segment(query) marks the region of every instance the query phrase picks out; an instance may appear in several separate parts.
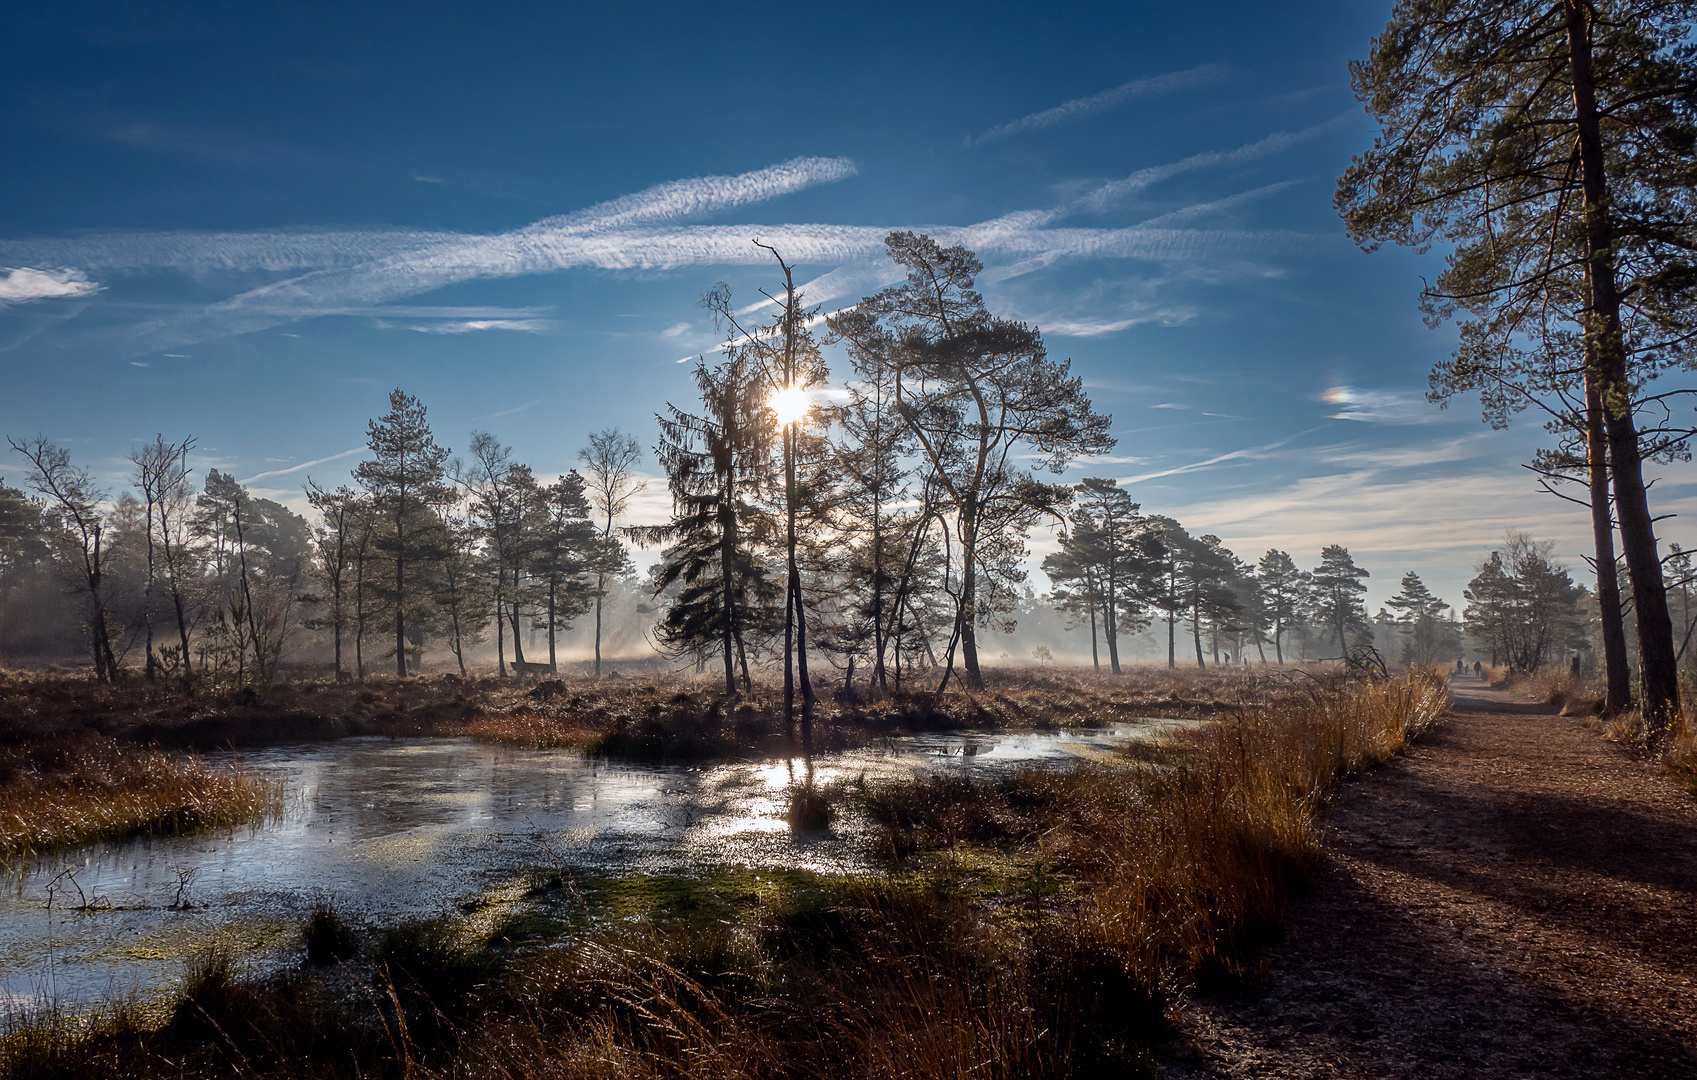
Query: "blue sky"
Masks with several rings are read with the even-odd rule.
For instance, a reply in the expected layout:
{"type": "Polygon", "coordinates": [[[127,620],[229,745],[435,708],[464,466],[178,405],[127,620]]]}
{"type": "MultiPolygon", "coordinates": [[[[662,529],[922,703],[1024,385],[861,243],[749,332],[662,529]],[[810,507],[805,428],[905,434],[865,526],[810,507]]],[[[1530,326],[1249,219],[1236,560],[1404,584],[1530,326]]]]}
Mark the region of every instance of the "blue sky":
{"type": "MultiPolygon", "coordinates": [[[[1426,372],[1453,344],[1453,331],[1424,329],[1414,299],[1439,256],[1353,248],[1330,207],[1334,179],[1374,130],[1349,91],[1346,67],[1387,17],[1388,4],[853,5],[412,5],[217,5],[71,2],[0,10],[0,370],[0,432],[50,435],[118,486],[129,447],[155,434],[197,436],[203,459],[271,496],[297,502],[305,477],[342,482],[391,386],[420,396],[444,445],[463,449],[473,427],[493,431],[543,474],[568,469],[588,430],[616,424],[652,444],[654,411],[690,395],[687,363],[719,340],[696,300],[719,279],[744,303],[774,279],[758,238],[797,262],[811,301],[841,307],[889,280],[879,241],[890,228],[920,229],[979,250],[991,308],[1036,323],[1115,419],[1116,454],[1068,474],[1121,477],[1145,508],[1220,535],[1245,558],[1277,545],[1311,567],[1322,543],[1344,542],[1371,571],[1375,605],[1413,568],[1455,602],[1474,562],[1511,526],[1584,549],[1584,514],[1538,491],[1519,464],[1543,436],[1530,419],[1500,434],[1482,426],[1471,401],[1442,412],[1423,401],[1426,372]]],[[[1658,510],[1694,499],[1689,468],[1658,485],[1658,510]]],[[[662,484],[652,484],[641,513],[665,512],[662,484]]]]}

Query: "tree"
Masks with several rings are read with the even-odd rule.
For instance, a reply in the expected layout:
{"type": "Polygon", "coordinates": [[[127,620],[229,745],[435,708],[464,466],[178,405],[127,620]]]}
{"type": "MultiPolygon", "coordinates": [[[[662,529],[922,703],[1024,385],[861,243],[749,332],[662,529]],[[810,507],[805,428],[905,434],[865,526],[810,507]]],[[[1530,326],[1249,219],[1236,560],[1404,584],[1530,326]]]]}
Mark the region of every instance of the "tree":
{"type": "Polygon", "coordinates": [[[1214,660],[1218,664],[1218,637],[1235,631],[1241,611],[1235,587],[1242,576],[1239,562],[1216,535],[1204,535],[1179,548],[1180,577],[1190,615],[1196,657],[1199,668],[1205,666],[1201,630],[1205,623],[1212,628],[1214,660]]]}
{"type": "Polygon", "coordinates": [[[456,508],[444,507],[438,511],[438,528],[432,531],[439,537],[429,576],[429,597],[461,675],[467,675],[466,649],[480,640],[491,619],[490,585],[475,548],[477,530],[466,516],[456,508]]]}
{"type": "Polygon", "coordinates": [[[1411,570],[1402,577],[1398,593],[1386,604],[1395,614],[1404,639],[1403,658],[1404,663],[1427,664],[1434,663],[1445,640],[1444,627],[1440,617],[1449,605],[1431,593],[1417,573],[1411,570]]]}
{"type": "MultiPolygon", "coordinates": [[[[641,456],[641,446],[634,437],[620,432],[615,426],[589,435],[589,445],[579,451],[578,458],[585,464],[588,497],[597,514],[602,518],[602,540],[614,542],[614,522],[625,514],[631,498],[646,486],[646,480],[636,476],[632,469],[641,456]]],[[[600,678],[603,608],[608,580],[623,573],[628,561],[620,548],[616,562],[597,566],[596,575],[594,653],[594,676],[600,678]]]]}
{"type": "Polygon", "coordinates": [[[173,558],[171,548],[180,519],[184,516],[189,495],[189,474],[188,455],[196,440],[191,436],[177,443],[166,443],[160,434],[153,443],[131,450],[130,459],[135,466],[133,481],[142,493],[145,510],[146,581],[143,608],[145,630],[145,674],[150,683],[156,676],[153,615],[154,588],[161,562],[170,585],[181,645],[184,679],[190,676],[188,630],[180,580],[181,558],[173,558]]]}
{"type": "Polygon", "coordinates": [[[896,231],[885,240],[889,255],[905,272],[906,280],[827,320],[834,334],[850,344],[857,371],[865,378],[869,368],[890,368],[896,373],[896,407],[949,500],[961,559],[955,635],[960,644],[969,687],[982,689],[975,628],[992,613],[993,590],[1018,583],[1012,572],[1024,555],[1024,537],[1037,520],[1060,514],[1070,494],[1064,486],[1040,483],[1031,472],[1014,466],[1016,452],[1031,453],[1056,475],[1076,456],[1111,450],[1110,419],[1093,411],[1080,379],[1070,375],[1070,363],[1049,361],[1037,329],[990,314],[972,285],[982,266],[966,247],[940,247],[931,237],[896,231]]]}
{"type": "Polygon", "coordinates": [[[214,545],[213,584],[218,591],[217,622],[211,630],[216,651],[234,663],[236,680],[245,682],[250,671],[257,682],[269,682],[295,628],[299,580],[311,548],[310,531],[303,519],[275,501],[254,498],[234,477],[210,469],[191,524],[196,534],[214,545]]]}
{"type": "Polygon", "coordinates": [[[1044,560],[1045,573],[1095,601],[1090,615],[1093,653],[1095,648],[1096,610],[1100,610],[1103,635],[1107,645],[1111,672],[1121,674],[1118,639],[1122,632],[1134,633],[1148,626],[1141,597],[1149,589],[1148,572],[1155,554],[1152,545],[1156,544],[1146,519],[1139,514],[1139,505],[1131,501],[1128,493],[1109,478],[1087,478],[1077,487],[1077,503],[1068,517],[1070,528],[1060,539],[1060,552],[1044,560]]]}
{"type": "Polygon", "coordinates": [[[605,574],[607,567],[624,554],[614,539],[603,537],[588,519],[590,505],[585,493],[585,479],[574,470],[539,491],[539,516],[529,572],[541,585],[543,625],[547,632],[550,671],[557,672],[556,633],[570,628],[573,619],[589,610],[593,598],[599,594],[600,584],[592,583],[591,574],[605,574]]]}
{"type": "Polygon", "coordinates": [[[711,369],[699,360],[694,372],[704,414],[687,413],[668,403],[666,415],[657,415],[661,437],[654,454],[667,475],[674,516],[668,524],[630,529],[640,544],[668,544],[652,582],[655,596],[679,586],[656,629],[663,646],[704,657],[716,645],[723,656],[726,696],[737,694],[736,670],[740,666],[744,689],[752,690],[746,637],[770,633],[776,620],[773,605],[777,592],[755,545],[774,534],[773,523],[759,503],[768,468],[775,416],[765,403],[758,377],[740,357],[711,369]]]}
{"type": "MultiPolygon", "coordinates": [[[[1444,272],[1422,297],[1433,321],[1468,312],[1455,361],[1434,371],[1434,395],[1489,386],[1512,398],[1549,391],[1548,374],[1582,382],[1599,590],[1605,624],[1620,619],[1610,592],[1614,557],[1603,492],[1609,480],[1636,611],[1644,717],[1653,739],[1663,738],[1679,720],[1679,693],[1671,625],[1642,467],[1641,428],[1635,406],[1636,385],[1679,361],[1697,326],[1691,302],[1696,286],[1697,215],[1693,215],[1696,55],[1688,31],[1697,6],[1685,0],[1625,0],[1603,6],[1579,0],[1401,0],[1366,62],[1351,64],[1355,90],[1384,127],[1372,150],[1358,157],[1340,181],[1337,200],[1353,236],[1370,249],[1387,240],[1424,248],[1439,237],[1455,245],[1444,272]],[[1560,361],[1563,353],[1582,356],[1580,372],[1560,361]]],[[[1621,671],[1625,659],[1605,636],[1610,670],[1621,671]]]]}
{"type": "Polygon", "coordinates": [[[51,556],[41,504],[27,497],[23,491],[7,486],[0,478],[0,647],[4,644],[8,622],[6,617],[11,596],[27,578],[37,575],[49,562],[51,556]]]}
{"type": "Polygon", "coordinates": [[[1282,637],[1289,626],[1299,618],[1304,598],[1310,588],[1307,575],[1299,571],[1288,553],[1275,549],[1269,549],[1258,562],[1256,569],[1262,603],[1272,631],[1277,662],[1283,666],[1282,637]]]}
{"type": "Polygon", "coordinates": [[[318,627],[331,629],[333,642],[333,663],[335,678],[339,681],[345,678],[342,646],[344,633],[349,621],[349,594],[357,571],[358,551],[368,509],[359,493],[344,485],[327,491],[308,478],[306,491],[309,502],[320,516],[320,524],[313,531],[313,546],[315,557],[315,575],[326,590],[323,602],[327,609],[327,617],[318,621],[318,627]]]}
{"type": "Polygon", "coordinates": [[[426,407],[417,399],[397,388],[390,394],[390,410],[383,417],[368,422],[368,446],[375,458],[360,463],[353,474],[373,499],[394,530],[385,540],[394,561],[394,599],[396,675],[406,677],[406,566],[409,554],[406,520],[414,511],[447,503],[451,496],[443,481],[448,451],[436,444],[426,418],[426,407]]]}
{"type": "Polygon", "coordinates": [[[1361,598],[1368,590],[1362,579],[1371,576],[1367,570],[1356,565],[1347,549],[1339,545],[1328,545],[1322,549],[1320,564],[1311,572],[1309,581],[1311,604],[1317,621],[1330,629],[1335,635],[1341,655],[1348,655],[1350,644],[1350,631],[1366,630],[1369,624],[1366,610],[1361,598]]]}
{"type": "Polygon", "coordinates": [[[1580,630],[1579,603],[1584,591],[1573,584],[1567,572],[1548,560],[1554,542],[1535,542],[1525,533],[1509,533],[1503,549],[1492,552],[1464,593],[1469,605],[1464,615],[1469,632],[1491,650],[1494,666],[1501,658],[1514,670],[1535,674],[1557,649],[1574,645],[1580,630]]]}
{"type": "Polygon", "coordinates": [[[114,682],[118,673],[108,626],[105,559],[106,519],[101,505],[107,496],[86,470],[73,465],[68,451],[40,435],[23,441],[8,437],[8,444],[31,463],[27,484],[46,501],[57,519],[56,545],[64,554],[64,562],[72,567],[77,588],[85,594],[90,610],[88,628],[90,648],[98,682],[114,682]]]}
{"type": "Polygon", "coordinates": [[[513,461],[510,447],[502,445],[489,432],[471,432],[471,462],[454,461],[451,472],[454,481],[469,497],[469,513],[486,547],[489,567],[494,574],[494,587],[491,593],[495,612],[498,673],[504,677],[509,673],[505,662],[503,621],[511,621],[515,661],[523,662],[517,611],[522,597],[522,578],[534,508],[537,504],[536,483],[529,467],[513,461]]]}
{"type": "Polygon", "coordinates": [[[899,510],[910,473],[902,458],[912,447],[905,424],[895,410],[895,371],[873,363],[848,388],[848,400],[835,410],[833,420],[843,433],[835,448],[829,471],[840,479],[832,504],[836,526],[846,538],[848,551],[844,583],[853,598],[849,602],[851,614],[865,621],[871,648],[871,683],[888,690],[888,654],[902,616],[898,599],[907,575],[908,534],[916,531],[922,513],[899,510]]]}
{"type": "Polygon", "coordinates": [[[1176,668],[1176,620],[1190,605],[1191,597],[1186,568],[1192,557],[1189,552],[1198,543],[1175,519],[1159,516],[1151,516],[1149,522],[1157,543],[1151,548],[1151,558],[1146,570],[1150,584],[1148,606],[1162,614],[1168,624],[1167,643],[1168,668],[1176,668]]]}
{"type": "Polygon", "coordinates": [[[755,245],[769,252],[777,262],[785,281],[779,297],[764,293],[779,309],[770,325],[745,328],[732,309],[729,288],[720,282],[702,301],[729,335],[723,351],[762,376],[768,396],[767,403],[781,429],[781,469],[772,475],[782,477],[782,501],[785,521],[786,587],[784,630],[784,693],[786,718],[793,718],[797,675],[804,701],[803,728],[810,731],[811,707],[815,697],[807,671],[806,618],[798,559],[797,518],[804,496],[797,482],[797,468],[803,455],[815,462],[823,456],[824,441],[807,422],[814,411],[808,392],[823,384],[828,373],[809,327],[818,310],[806,311],[793,279],[793,269],[773,247],[755,241],[755,245]]]}

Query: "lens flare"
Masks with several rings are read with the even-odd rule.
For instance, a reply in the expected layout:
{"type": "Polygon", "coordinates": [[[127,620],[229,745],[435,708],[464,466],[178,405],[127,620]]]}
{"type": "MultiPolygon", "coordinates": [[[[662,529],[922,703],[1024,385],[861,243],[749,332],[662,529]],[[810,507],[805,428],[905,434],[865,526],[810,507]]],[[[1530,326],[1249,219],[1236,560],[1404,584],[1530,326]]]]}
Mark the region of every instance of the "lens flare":
{"type": "Polygon", "coordinates": [[[775,414],[780,424],[788,424],[803,418],[813,406],[812,398],[802,389],[795,387],[790,387],[774,392],[768,399],[767,405],[775,414]]]}

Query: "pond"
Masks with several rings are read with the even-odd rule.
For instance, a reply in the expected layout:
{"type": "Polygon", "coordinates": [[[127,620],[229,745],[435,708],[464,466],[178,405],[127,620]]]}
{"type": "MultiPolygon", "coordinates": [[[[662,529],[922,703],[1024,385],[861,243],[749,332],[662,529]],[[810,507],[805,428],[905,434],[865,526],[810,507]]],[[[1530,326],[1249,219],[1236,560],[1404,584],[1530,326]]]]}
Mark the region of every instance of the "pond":
{"type": "MultiPolygon", "coordinates": [[[[0,993],[12,1009],[90,1004],[174,985],[189,959],[216,943],[254,961],[287,954],[303,916],[316,900],[329,899],[353,921],[377,925],[456,914],[475,901],[520,899],[536,871],[569,867],[628,873],[689,873],[727,865],[834,873],[874,872],[865,858],[867,824],[852,813],[841,815],[827,832],[793,832],[782,818],[790,789],[809,769],[804,759],[643,768],[588,759],[575,751],[517,749],[461,739],[354,739],[245,752],[241,762],[284,781],[284,810],[277,819],[254,828],[86,847],[14,866],[0,900],[0,993]]],[[[1181,722],[1153,720],[1108,728],[1044,733],[931,733],[813,758],[814,782],[894,779],[925,771],[995,769],[1109,757],[1126,742],[1151,738],[1181,722]]]]}

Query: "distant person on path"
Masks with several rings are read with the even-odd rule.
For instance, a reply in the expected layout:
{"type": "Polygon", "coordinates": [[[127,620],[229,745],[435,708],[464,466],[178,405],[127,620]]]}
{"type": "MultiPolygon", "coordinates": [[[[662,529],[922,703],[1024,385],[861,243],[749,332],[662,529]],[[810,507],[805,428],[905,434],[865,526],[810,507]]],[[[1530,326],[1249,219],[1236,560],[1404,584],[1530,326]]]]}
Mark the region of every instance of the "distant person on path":
{"type": "Polygon", "coordinates": [[[1482,677],[1482,667],[1480,662],[1477,659],[1473,667],[1475,678],[1482,677]]]}

